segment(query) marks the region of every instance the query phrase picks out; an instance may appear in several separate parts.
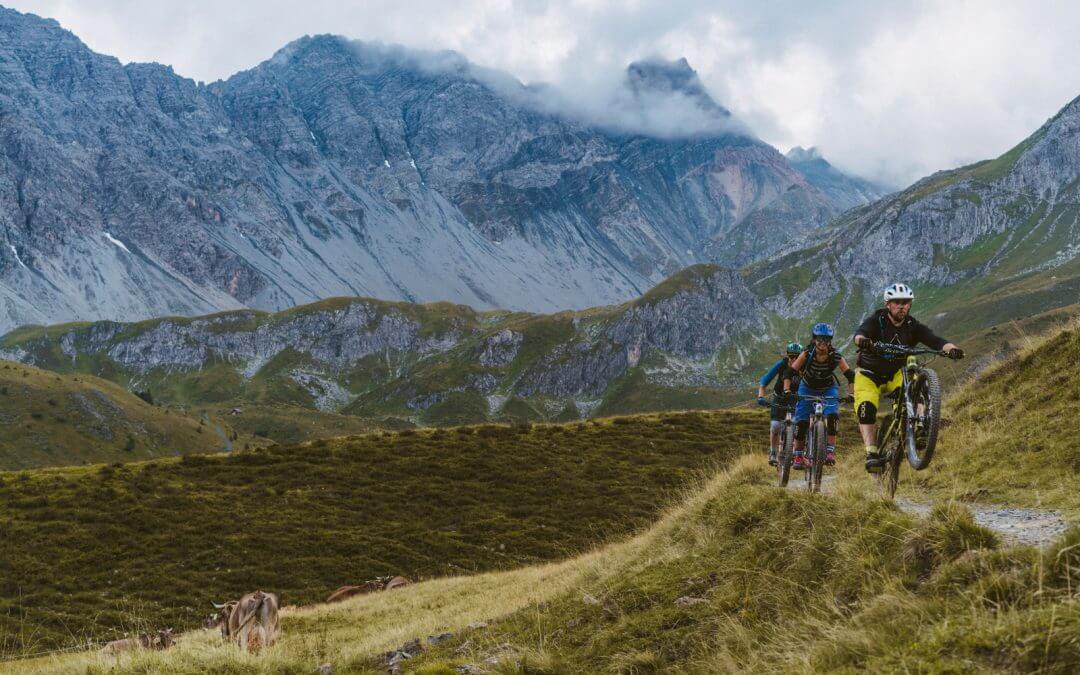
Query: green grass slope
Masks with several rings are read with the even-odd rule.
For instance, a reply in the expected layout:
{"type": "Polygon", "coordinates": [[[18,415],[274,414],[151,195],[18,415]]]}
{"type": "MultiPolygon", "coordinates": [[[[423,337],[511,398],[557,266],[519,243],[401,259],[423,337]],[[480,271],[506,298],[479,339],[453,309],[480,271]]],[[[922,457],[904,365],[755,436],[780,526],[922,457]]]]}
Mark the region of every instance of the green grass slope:
{"type": "Polygon", "coordinates": [[[825,498],[772,488],[762,458],[753,458],[688,493],[686,500],[636,537],[560,562],[497,573],[434,580],[390,593],[355,598],[343,604],[286,611],[279,644],[259,655],[246,655],[207,632],[189,634],[172,650],[119,659],[86,653],[8,664],[13,672],[306,673],[328,663],[338,673],[386,673],[381,654],[413,638],[449,631],[455,635],[405,663],[405,672],[446,675],[462,672],[530,673],[793,672],[1072,672],[1080,658],[1080,598],[1075,581],[1080,564],[1080,530],[1048,549],[1004,548],[993,534],[976,526],[967,512],[954,504],[942,504],[926,520],[915,520],[892,505],[853,489],[825,498]]]}
{"type": "Polygon", "coordinates": [[[937,495],[953,495],[963,500],[995,501],[1060,509],[1075,519],[1080,517],[1080,444],[1077,437],[1077,410],[1080,403],[1080,382],[1075,365],[1080,362],[1080,320],[1074,315],[1069,328],[1058,332],[981,375],[947,400],[944,413],[953,423],[943,434],[932,470],[919,475],[918,487],[937,495]]]}
{"type": "Polygon", "coordinates": [[[599,541],[643,527],[687,480],[715,464],[730,461],[762,432],[762,415],[734,411],[617,418],[560,425],[485,426],[375,434],[229,455],[187,455],[180,459],[0,474],[0,653],[19,653],[106,637],[145,623],[191,629],[204,615],[209,602],[259,587],[279,591],[287,604],[315,603],[339,585],[390,573],[426,577],[516,566],[575,554],[599,541]]]}
{"type": "Polygon", "coordinates": [[[119,386],[96,377],[83,375],[63,375],[8,361],[0,361],[0,470],[6,470],[93,462],[132,461],[191,452],[214,452],[224,450],[227,440],[241,446],[249,441],[213,415],[205,419],[177,410],[151,405],[119,386]]]}

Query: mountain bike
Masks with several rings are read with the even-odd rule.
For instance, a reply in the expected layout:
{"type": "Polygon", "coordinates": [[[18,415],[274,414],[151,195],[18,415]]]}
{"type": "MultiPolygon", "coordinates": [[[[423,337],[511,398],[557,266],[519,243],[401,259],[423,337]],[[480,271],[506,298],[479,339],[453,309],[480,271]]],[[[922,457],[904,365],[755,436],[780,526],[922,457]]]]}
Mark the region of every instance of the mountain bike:
{"type": "Polygon", "coordinates": [[[778,486],[783,488],[787,486],[793,461],[793,446],[795,433],[794,412],[794,406],[791,396],[773,395],[774,403],[785,406],[786,411],[780,438],[780,448],[777,459],[778,486]]]}
{"type": "Polygon", "coordinates": [[[834,401],[849,400],[836,397],[810,396],[798,396],[797,400],[811,401],[815,405],[810,421],[804,453],[804,461],[806,465],[804,472],[807,488],[812,493],[820,492],[823,470],[825,463],[827,440],[827,430],[824,410],[827,402],[834,401]]]}
{"type": "Polygon", "coordinates": [[[939,350],[876,344],[873,349],[878,353],[906,357],[906,365],[902,368],[903,378],[901,386],[890,396],[894,399],[893,411],[881,420],[877,433],[877,445],[885,460],[882,470],[878,475],[878,481],[882,490],[890,499],[895,495],[901,462],[904,456],[913,469],[922,470],[928,467],[934,453],[940,422],[941,400],[940,381],[936,372],[921,365],[916,358],[921,355],[947,356],[939,350]]]}

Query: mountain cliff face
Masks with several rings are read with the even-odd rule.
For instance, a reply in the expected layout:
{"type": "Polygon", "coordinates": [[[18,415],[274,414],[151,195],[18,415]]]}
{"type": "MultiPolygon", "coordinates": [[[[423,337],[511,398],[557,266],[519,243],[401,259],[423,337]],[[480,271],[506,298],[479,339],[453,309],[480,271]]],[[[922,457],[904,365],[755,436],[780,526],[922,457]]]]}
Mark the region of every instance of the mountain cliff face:
{"type": "Polygon", "coordinates": [[[372,418],[392,417],[433,424],[490,419],[547,419],[656,408],[712,406],[727,400],[790,339],[804,339],[808,325],[820,319],[837,323],[843,349],[855,324],[879,299],[882,287],[898,279],[916,287],[916,314],[952,337],[964,337],[989,326],[1073,304],[1080,295],[1080,98],[1018,146],[998,159],[931,176],[888,198],[850,212],[824,230],[813,246],[736,271],[710,265],[695,265],[667,279],[636,300],[615,306],[550,314],[477,310],[450,304],[421,305],[361,299],[333,299],[271,315],[248,309],[198,318],[157,319],[133,324],[112,322],[21,328],[0,340],[3,356],[43,367],[101,375],[154,395],[155,400],[218,405],[292,405],[372,418]]]}
{"type": "Polygon", "coordinates": [[[818,245],[753,268],[748,275],[752,288],[767,298],[766,304],[783,316],[803,315],[806,307],[822,307],[832,299],[870,296],[891,282],[901,280],[923,290],[922,298],[935,308],[978,315],[996,305],[1014,301],[1018,306],[998,316],[1007,321],[1009,312],[1031,312],[1074,302],[1080,290],[1076,284],[1080,236],[1080,98],[1073,100],[1031,136],[1001,157],[953,170],[936,173],[891,196],[848,213],[831,226],[818,245]]]}
{"type": "Polygon", "coordinates": [[[836,202],[771,147],[750,137],[708,94],[686,61],[633,63],[611,128],[553,110],[542,87],[525,87],[503,75],[477,69],[456,54],[415,52],[321,36],[297,40],[254,69],[206,87],[155,64],[125,64],[93,52],[54,22],[0,8],[0,307],[0,327],[80,319],[130,319],[248,307],[276,310],[334,295],[359,295],[413,301],[447,300],[482,306],[546,311],[628,300],[689,263],[742,264],[776,251],[795,233],[824,223],[852,201],[836,202]],[[694,121],[694,133],[645,135],[634,124],[671,105],[694,121]]]}

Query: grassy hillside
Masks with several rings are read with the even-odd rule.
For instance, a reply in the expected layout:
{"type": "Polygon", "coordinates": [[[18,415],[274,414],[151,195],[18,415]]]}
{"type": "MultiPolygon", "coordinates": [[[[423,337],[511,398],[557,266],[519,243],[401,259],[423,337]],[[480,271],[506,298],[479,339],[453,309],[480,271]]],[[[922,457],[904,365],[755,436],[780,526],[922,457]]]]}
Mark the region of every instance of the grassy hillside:
{"type": "Polygon", "coordinates": [[[1056,333],[988,371],[947,401],[945,413],[953,423],[943,435],[932,471],[922,473],[917,487],[938,495],[953,495],[962,500],[999,501],[1015,504],[1056,508],[1080,519],[1080,496],[1075,488],[1080,482],[1080,445],[1077,438],[1077,410],[1080,399],[1080,379],[1075,370],[1080,358],[1080,321],[1074,316],[1070,328],[1056,333]]]}
{"type": "Polygon", "coordinates": [[[994,535],[976,526],[965,511],[946,503],[921,522],[857,490],[822,499],[765,485],[764,463],[757,457],[689,492],[686,500],[637,537],[561,562],[504,572],[435,580],[388,594],[359,597],[343,604],[286,612],[280,645],[259,656],[244,655],[205,632],[185,635],[177,649],[117,660],[86,653],[12,664],[13,672],[227,672],[311,672],[325,662],[341,673],[385,673],[380,654],[411,639],[451,631],[454,636],[406,663],[407,672],[447,675],[458,672],[548,673],[771,672],[1069,672],[1080,659],[1080,606],[1074,574],[1080,563],[1080,530],[1043,553],[1029,548],[1002,549],[994,535]]]}
{"type": "Polygon", "coordinates": [[[251,442],[249,437],[235,435],[232,428],[216,416],[203,417],[152,405],[113,383],[88,375],[63,375],[7,361],[0,362],[0,470],[6,470],[69,464],[143,460],[154,457],[192,452],[216,452],[225,449],[227,442],[239,447],[251,442]]]}
{"type": "Polygon", "coordinates": [[[230,597],[257,586],[277,590],[288,604],[318,602],[337,586],[391,573],[427,577],[509,567],[572,555],[604,539],[624,534],[649,523],[681,484],[715,464],[729,462],[763,432],[761,414],[726,412],[665,414],[556,425],[485,426],[375,434],[229,455],[187,455],[180,459],[0,474],[0,652],[23,652],[109,635],[145,622],[189,628],[198,623],[211,599],[230,597]]]}

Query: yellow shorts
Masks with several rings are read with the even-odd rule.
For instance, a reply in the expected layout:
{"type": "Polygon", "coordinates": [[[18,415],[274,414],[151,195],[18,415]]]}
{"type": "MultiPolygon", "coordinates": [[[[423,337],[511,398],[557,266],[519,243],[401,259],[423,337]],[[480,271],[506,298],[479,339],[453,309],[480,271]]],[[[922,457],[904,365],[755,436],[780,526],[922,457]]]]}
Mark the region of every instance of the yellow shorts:
{"type": "Polygon", "coordinates": [[[861,404],[865,402],[870,403],[875,409],[880,410],[880,398],[882,394],[887,394],[899,388],[903,381],[903,372],[899,369],[891,380],[881,385],[876,384],[871,378],[864,374],[860,370],[856,370],[854,385],[854,407],[857,412],[860,408],[861,404]]]}

